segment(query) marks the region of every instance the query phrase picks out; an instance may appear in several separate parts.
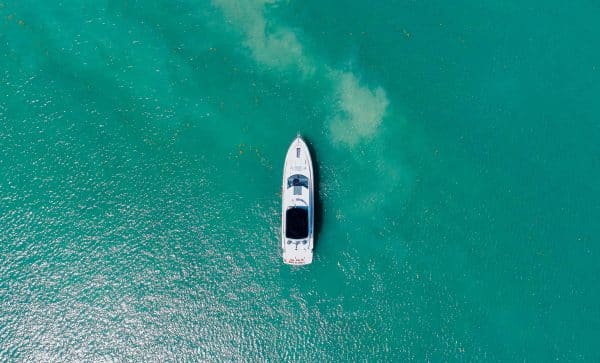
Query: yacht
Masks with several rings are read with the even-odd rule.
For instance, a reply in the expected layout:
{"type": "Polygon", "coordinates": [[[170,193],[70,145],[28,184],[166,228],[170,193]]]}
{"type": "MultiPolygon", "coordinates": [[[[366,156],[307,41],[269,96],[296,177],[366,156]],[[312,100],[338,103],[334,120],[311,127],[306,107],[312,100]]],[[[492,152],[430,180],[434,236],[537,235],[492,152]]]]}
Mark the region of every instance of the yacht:
{"type": "Polygon", "coordinates": [[[312,162],[309,150],[303,139],[298,135],[289,146],[286,156],[284,165],[282,189],[282,240],[283,262],[292,265],[306,265],[311,263],[313,258],[314,224],[314,203],[313,170],[312,162]]]}

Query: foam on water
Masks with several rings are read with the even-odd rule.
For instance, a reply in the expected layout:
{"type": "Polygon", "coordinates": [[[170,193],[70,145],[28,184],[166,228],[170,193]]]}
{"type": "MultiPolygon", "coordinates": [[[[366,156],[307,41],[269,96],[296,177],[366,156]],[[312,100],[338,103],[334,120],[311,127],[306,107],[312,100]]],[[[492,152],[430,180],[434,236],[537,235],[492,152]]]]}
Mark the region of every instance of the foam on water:
{"type": "Polygon", "coordinates": [[[333,140],[344,144],[350,147],[361,141],[367,141],[376,136],[379,127],[385,116],[389,101],[383,88],[379,87],[372,89],[360,84],[358,79],[353,73],[347,72],[334,72],[332,76],[336,85],[336,97],[338,108],[337,112],[330,122],[330,129],[333,140]]]}
{"type": "Polygon", "coordinates": [[[318,55],[309,53],[302,45],[293,31],[275,22],[269,22],[265,15],[268,6],[274,6],[278,4],[279,0],[255,0],[241,3],[227,0],[216,0],[212,2],[223,10],[226,22],[237,26],[243,32],[245,39],[244,45],[250,50],[253,57],[257,63],[264,65],[277,72],[285,71],[290,69],[299,70],[303,75],[306,82],[315,82],[314,76],[319,76],[331,82],[333,91],[331,96],[334,101],[333,106],[330,110],[331,116],[328,127],[333,141],[350,147],[362,140],[368,140],[375,136],[378,128],[384,117],[387,108],[390,102],[386,96],[385,91],[381,86],[377,86],[372,89],[360,83],[358,77],[354,73],[333,68],[318,55]]]}
{"type": "Polygon", "coordinates": [[[244,35],[245,39],[244,44],[250,51],[256,62],[262,65],[274,68],[279,71],[291,68],[297,68],[306,76],[313,74],[315,70],[312,58],[306,55],[302,45],[293,31],[282,26],[269,24],[265,14],[266,7],[270,5],[276,5],[279,0],[253,0],[242,2],[227,0],[213,0],[213,3],[223,11],[226,23],[236,25],[244,35]]]}

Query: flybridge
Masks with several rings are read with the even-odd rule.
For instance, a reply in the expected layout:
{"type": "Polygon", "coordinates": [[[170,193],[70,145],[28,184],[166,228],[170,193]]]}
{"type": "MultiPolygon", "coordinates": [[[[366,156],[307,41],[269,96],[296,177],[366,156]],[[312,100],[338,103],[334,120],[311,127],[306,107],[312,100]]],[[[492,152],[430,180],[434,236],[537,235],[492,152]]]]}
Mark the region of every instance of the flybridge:
{"type": "Polygon", "coordinates": [[[303,187],[307,189],[308,191],[309,186],[309,182],[308,178],[304,175],[299,174],[295,174],[288,178],[287,188],[293,187],[294,189],[294,195],[302,195],[302,189],[303,187]]]}

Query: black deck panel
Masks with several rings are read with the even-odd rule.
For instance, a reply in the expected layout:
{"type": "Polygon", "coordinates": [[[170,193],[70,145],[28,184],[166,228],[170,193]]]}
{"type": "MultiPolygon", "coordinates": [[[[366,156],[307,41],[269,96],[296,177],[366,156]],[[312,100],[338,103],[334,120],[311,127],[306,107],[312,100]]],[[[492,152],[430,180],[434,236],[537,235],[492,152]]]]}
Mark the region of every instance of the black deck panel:
{"type": "Polygon", "coordinates": [[[286,210],[286,237],[293,239],[300,239],[308,237],[309,230],[308,225],[308,209],[303,207],[293,207],[286,210]]]}

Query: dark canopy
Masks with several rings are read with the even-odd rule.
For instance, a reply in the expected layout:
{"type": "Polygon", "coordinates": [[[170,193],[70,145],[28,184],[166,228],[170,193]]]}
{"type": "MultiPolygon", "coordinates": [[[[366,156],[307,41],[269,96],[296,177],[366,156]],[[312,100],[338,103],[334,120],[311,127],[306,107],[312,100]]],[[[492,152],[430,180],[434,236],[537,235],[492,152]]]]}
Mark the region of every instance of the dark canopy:
{"type": "Polygon", "coordinates": [[[308,209],[300,207],[293,207],[286,210],[286,237],[293,239],[301,239],[307,237],[309,232],[308,227],[308,209]]]}

